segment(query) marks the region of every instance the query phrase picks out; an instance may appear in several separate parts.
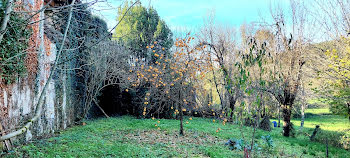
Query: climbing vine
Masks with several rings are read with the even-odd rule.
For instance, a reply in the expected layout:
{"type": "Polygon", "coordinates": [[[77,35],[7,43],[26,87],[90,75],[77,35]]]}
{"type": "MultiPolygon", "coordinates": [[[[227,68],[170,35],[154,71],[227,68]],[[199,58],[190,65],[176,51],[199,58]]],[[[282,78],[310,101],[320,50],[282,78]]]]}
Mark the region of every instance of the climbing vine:
{"type": "MultiPolygon", "coordinates": [[[[30,30],[25,23],[25,17],[18,13],[12,12],[6,29],[4,35],[4,37],[0,44],[0,81],[6,84],[10,84],[14,82],[18,77],[22,75],[26,72],[25,59],[26,55],[25,51],[28,46],[28,40],[31,34],[30,30]]],[[[0,8],[0,19],[1,22],[5,14],[4,12],[5,6],[1,4],[0,8]]],[[[6,4],[6,0],[0,0],[2,4],[6,4]]]]}

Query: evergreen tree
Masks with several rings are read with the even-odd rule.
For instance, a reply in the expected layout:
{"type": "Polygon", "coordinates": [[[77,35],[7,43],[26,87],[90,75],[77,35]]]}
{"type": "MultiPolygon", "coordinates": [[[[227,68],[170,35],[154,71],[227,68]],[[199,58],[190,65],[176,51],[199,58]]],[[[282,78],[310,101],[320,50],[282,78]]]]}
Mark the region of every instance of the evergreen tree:
{"type": "Polygon", "coordinates": [[[160,18],[157,12],[153,7],[148,9],[139,4],[136,5],[128,11],[129,3],[125,3],[123,7],[118,8],[118,14],[117,21],[121,21],[119,25],[116,29],[113,35],[113,39],[117,41],[122,43],[132,51],[136,53],[135,55],[139,58],[146,58],[146,60],[152,60],[152,52],[147,52],[147,46],[151,46],[155,42],[157,42],[157,46],[156,50],[158,53],[161,49],[163,53],[164,52],[169,53],[169,50],[173,44],[172,33],[168,26],[166,25],[165,21],[160,18]]]}

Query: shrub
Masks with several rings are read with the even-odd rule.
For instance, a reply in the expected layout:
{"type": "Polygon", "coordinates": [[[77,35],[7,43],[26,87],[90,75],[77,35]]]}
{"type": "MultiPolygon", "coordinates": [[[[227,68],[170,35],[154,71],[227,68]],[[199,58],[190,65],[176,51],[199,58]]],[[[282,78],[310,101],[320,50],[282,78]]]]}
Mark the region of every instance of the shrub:
{"type": "MultiPolygon", "coordinates": [[[[228,149],[234,150],[238,150],[243,151],[246,147],[249,150],[251,150],[251,143],[250,145],[249,141],[245,141],[244,139],[237,139],[234,138],[230,139],[224,144],[230,148],[228,149]]],[[[261,149],[255,142],[254,146],[254,150],[260,151],[261,149]]]]}
{"type": "Polygon", "coordinates": [[[255,120],[252,118],[248,117],[244,119],[244,125],[247,126],[254,126],[255,124],[255,120]]]}
{"type": "Polygon", "coordinates": [[[313,141],[318,142],[325,144],[328,140],[328,144],[332,146],[338,147],[346,149],[350,149],[350,133],[348,132],[340,131],[342,132],[326,131],[321,129],[317,134],[313,140],[313,141]]]}
{"type": "Polygon", "coordinates": [[[265,116],[259,124],[259,128],[262,129],[266,131],[271,131],[271,123],[269,117],[270,116],[265,116]]]}
{"type": "Polygon", "coordinates": [[[345,131],[344,135],[342,135],[340,139],[340,143],[344,149],[349,150],[350,148],[350,131],[346,132],[345,131]]]}
{"type": "Polygon", "coordinates": [[[269,135],[265,135],[267,136],[261,136],[262,141],[263,139],[262,146],[263,151],[267,152],[269,154],[273,154],[273,151],[275,150],[273,150],[275,146],[274,142],[271,136],[269,135]]]}

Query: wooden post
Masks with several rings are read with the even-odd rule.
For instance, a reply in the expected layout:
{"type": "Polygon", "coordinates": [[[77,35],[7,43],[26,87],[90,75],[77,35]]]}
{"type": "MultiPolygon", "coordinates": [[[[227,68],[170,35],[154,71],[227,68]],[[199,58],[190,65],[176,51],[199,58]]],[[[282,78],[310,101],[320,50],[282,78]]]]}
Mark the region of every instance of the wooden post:
{"type": "Polygon", "coordinates": [[[330,157],[329,156],[328,145],[328,138],[326,138],[326,158],[330,157]]]}
{"type": "Polygon", "coordinates": [[[350,103],[347,103],[348,111],[348,118],[350,122],[350,103]]]}
{"type": "Polygon", "coordinates": [[[321,126],[317,125],[316,126],[311,136],[310,135],[310,140],[313,141],[314,141],[315,138],[318,131],[319,131],[320,127],[321,126]]]}

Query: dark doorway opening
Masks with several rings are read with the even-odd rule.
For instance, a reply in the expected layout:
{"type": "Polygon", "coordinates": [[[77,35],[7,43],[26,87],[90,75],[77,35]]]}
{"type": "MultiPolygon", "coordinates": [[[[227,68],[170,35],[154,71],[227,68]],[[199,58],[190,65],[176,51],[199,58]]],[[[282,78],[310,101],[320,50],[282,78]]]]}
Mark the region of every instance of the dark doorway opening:
{"type": "MultiPolygon", "coordinates": [[[[99,105],[104,111],[108,116],[118,116],[130,114],[131,116],[134,112],[132,104],[132,97],[129,93],[124,90],[121,89],[119,85],[113,85],[111,86],[106,87],[101,91],[101,95],[97,98],[98,100],[99,105]]],[[[95,111],[95,115],[98,117],[100,116],[104,116],[100,109],[95,106],[91,111],[95,111]]]]}

